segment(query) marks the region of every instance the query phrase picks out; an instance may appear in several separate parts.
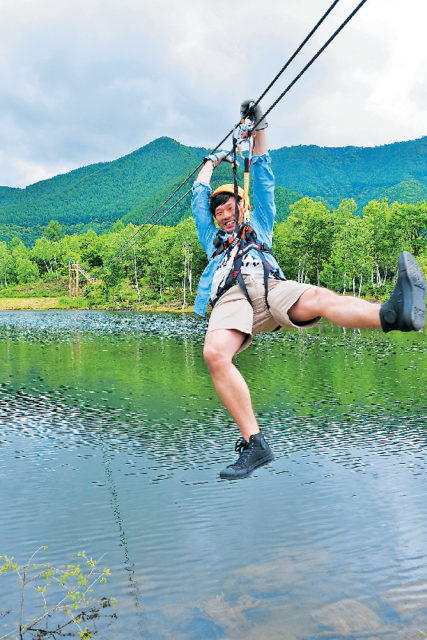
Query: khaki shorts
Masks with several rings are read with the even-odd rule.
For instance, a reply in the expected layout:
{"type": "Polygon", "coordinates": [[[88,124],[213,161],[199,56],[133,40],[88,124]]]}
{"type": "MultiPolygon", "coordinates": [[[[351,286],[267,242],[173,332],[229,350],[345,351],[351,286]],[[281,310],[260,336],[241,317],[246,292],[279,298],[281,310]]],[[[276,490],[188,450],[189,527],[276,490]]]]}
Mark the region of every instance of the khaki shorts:
{"type": "Polygon", "coordinates": [[[240,285],[235,285],[222,295],[213,308],[209,322],[207,332],[219,329],[231,329],[240,331],[247,336],[238,352],[246,349],[252,341],[252,335],[263,332],[273,331],[284,327],[305,328],[313,326],[319,321],[320,317],[301,324],[296,324],[289,319],[288,312],[306,290],[313,286],[288,280],[284,281],[269,279],[268,283],[269,287],[268,300],[270,306],[269,310],[266,304],[264,283],[263,278],[257,277],[253,278],[247,277],[245,283],[252,303],[252,307],[248,301],[240,285]]]}

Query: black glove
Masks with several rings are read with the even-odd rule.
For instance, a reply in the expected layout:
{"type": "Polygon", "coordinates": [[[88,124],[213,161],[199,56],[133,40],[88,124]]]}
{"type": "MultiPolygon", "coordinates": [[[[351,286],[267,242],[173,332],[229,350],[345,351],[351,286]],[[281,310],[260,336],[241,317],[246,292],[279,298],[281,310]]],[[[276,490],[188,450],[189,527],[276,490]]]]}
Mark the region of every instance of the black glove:
{"type": "Polygon", "coordinates": [[[268,125],[268,124],[264,117],[260,104],[254,105],[256,101],[249,99],[242,102],[240,111],[242,118],[248,118],[254,122],[259,124],[254,129],[259,130],[265,129],[268,125]]]}

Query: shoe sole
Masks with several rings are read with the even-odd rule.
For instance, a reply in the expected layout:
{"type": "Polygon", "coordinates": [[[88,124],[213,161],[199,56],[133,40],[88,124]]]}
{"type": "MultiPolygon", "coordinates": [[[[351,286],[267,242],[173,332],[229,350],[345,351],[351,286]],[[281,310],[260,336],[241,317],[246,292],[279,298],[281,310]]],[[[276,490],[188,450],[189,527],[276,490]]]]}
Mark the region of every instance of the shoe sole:
{"type": "Polygon", "coordinates": [[[231,480],[238,479],[242,479],[250,476],[253,471],[258,468],[274,460],[274,454],[270,454],[265,458],[261,459],[257,461],[257,463],[252,466],[251,469],[242,475],[232,474],[234,475],[227,475],[225,470],[220,472],[219,477],[222,479],[231,480]]]}
{"type": "Polygon", "coordinates": [[[426,312],[425,302],[426,296],[426,283],[422,269],[415,258],[409,252],[405,251],[399,255],[399,275],[402,279],[403,301],[403,320],[406,331],[415,330],[422,330],[425,324],[426,312]]]}

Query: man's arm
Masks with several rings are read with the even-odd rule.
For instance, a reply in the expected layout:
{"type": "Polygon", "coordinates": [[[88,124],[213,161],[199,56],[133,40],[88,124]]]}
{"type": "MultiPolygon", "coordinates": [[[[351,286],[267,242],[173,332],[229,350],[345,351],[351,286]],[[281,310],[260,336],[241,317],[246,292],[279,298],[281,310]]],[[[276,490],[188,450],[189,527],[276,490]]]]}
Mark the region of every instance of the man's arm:
{"type": "Polygon", "coordinates": [[[196,179],[196,182],[201,182],[210,186],[210,182],[212,175],[214,167],[215,169],[222,161],[226,161],[232,164],[232,159],[231,152],[219,151],[220,152],[213,153],[209,155],[205,158],[205,163],[201,169],[196,179]]]}
{"type": "Polygon", "coordinates": [[[268,126],[259,103],[253,108],[254,100],[245,100],[241,106],[241,113],[242,117],[249,117],[257,126],[253,133],[254,139],[253,158],[251,167],[253,179],[253,188],[254,222],[259,238],[264,242],[271,246],[273,227],[276,211],[274,197],[274,176],[271,170],[271,161],[269,157],[265,129],[268,126]]]}
{"type": "Polygon", "coordinates": [[[214,168],[224,160],[230,161],[228,153],[224,151],[221,151],[207,156],[205,163],[199,172],[196,180],[193,185],[192,210],[196,225],[199,240],[208,257],[212,254],[213,248],[211,243],[217,231],[217,229],[213,221],[210,209],[209,197],[211,193],[210,182],[214,168]]]}
{"type": "Polygon", "coordinates": [[[200,182],[209,185],[212,177],[214,166],[214,162],[208,159],[203,166],[197,175],[196,182],[200,182]]]}
{"type": "Polygon", "coordinates": [[[253,132],[254,142],[253,155],[263,155],[269,152],[268,150],[265,130],[257,130],[253,132]]]}
{"type": "Polygon", "coordinates": [[[266,140],[265,129],[267,128],[268,124],[265,118],[260,104],[255,105],[255,101],[251,99],[246,99],[241,104],[240,110],[242,118],[249,118],[256,126],[253,132],[254,142],[253,155],[263,155],[267,153],[268,149],[266,140]]]}

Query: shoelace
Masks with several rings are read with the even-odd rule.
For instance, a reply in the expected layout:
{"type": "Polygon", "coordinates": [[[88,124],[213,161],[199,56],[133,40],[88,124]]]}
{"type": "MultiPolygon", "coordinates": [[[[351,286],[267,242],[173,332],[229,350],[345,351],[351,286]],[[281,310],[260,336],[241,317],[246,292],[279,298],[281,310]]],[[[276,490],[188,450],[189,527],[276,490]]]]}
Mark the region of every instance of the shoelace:
{"type": "Polygon", "coordinates": [[[240,455],[241,455],[243,451],[247,449],[249,447],[249,443],[247,443],[243,437],[238,439],[235,445],[235,451],[240,455]]]}
{"type": "Polygon", "coordinates": [[[246,442],[244,438],[240,438],[236,443],[235,447],[235,451],[239,454],[239,458],[231,467],[238,467],[245,466],[247,460],[251,453],[251,449],[250,444],[246,442]]]}

